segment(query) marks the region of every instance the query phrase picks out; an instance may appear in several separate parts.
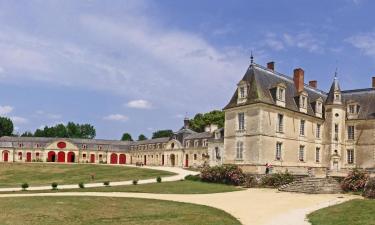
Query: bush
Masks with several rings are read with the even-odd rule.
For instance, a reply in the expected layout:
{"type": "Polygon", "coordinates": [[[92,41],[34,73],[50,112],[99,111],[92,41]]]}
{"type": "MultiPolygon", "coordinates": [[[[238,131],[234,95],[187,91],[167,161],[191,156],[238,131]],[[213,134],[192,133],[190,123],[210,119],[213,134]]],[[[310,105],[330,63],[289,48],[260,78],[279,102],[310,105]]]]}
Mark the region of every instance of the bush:
{"type": "Polygon", "coordinates": [[[22,190],[24,191],[28,190],[26,189],[29,188],[29,184],[27,183],[23,183],[21,186],[22,190]]]}
{"type": "Polygon", "coordinates": [[[59,183],[54,182],[51,184],[52,190],[57,190],[58,184],[59,183]]]}
{"type": "Polygon", "coordinates": [[[110,181],[105,181],[102,183],[106,186],[109,186],[110,185],[110,181]]]}
{"type": "Polygon", "coordinates": [[[369,178],[368,174],[358,169],[353,169],[341,182],[341,187],[343,191],[348,192],[354,192],[363,191],[364,187],[366,183],[369,178]]]}
{"type": "Polygon", "coordinates": [[[85,186],[83,182],[81,182],[77,185],[80,186],[78,187],[82,189],[86,187],[85,186]]]}
{"type": "Polygon", "coordinates": [[[244,181],[244,183],[242,185],[247,188],[250,188],[258,186],[258,181],[256,177],[252,175],[246,175],[244,181]]]}
{"type": "Polygon", "coordinates": [[[371,199],[375,199],[375,178],[369,178],[364,187],[363,194],[362,193],[363,197],[365,197],[371,199]]]}
{"type": "Polygon", "coordinates": [[[157,183],[161,183],[162,181],[162,179],[159,175],[156,179],[157,183]]]}
{"type": "Polygon", "coordinates": [[[276,188],[290,183],[294,181],[294,178],[292,174],[291,174],[287,171],[283,172],[279,172],[277,173],[264,176],[261,180],[261,184],[264,186],[271,187],[276,187],[276,188]]]}
{"type": "Polygon", "coordinates": [[[188,175],[183,179],[187,180],[194,181],[201,181],[201,179],[199,175],[188,175]]]}
{"type": "Polygon", "coordinates": [[[132,181],[133,185],[137,185],[138,184],[138,180],[134,180],[132,181]]]}
{"type": "Polygon", "coordinates": [[[239,185],[243,183],[245,178],[245,176],[241,169],[238,166],[234,165],[222,165],[224,166],[219,166],[211,167],[207,166],[203,168],[200,176],[201,176],[202,181],[217,183],[229,184],[234,185],[239,185]]]}

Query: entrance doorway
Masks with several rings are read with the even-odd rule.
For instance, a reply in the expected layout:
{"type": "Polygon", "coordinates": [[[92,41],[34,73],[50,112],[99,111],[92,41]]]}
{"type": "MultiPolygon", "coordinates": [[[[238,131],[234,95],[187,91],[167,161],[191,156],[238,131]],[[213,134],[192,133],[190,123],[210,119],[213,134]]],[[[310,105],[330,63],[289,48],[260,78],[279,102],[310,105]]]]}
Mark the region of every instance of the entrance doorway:
{"type": "Polygon", "coordinates": [[[65,152],[61,151],[59,152],[58,153],[58,162],[60,163],[64,163],[65,161],[65,152]]]}
{"type": "Polygon", "coordinates": [[[27,152],[26,155],[26,162],[31,162],[32,160],[32,156],[31,152],[27,152]]]}
{"type": "Polygon", "coordinates": [[[162,166],[164,166],[164,153],[162,156],[162,166]]]}
{"type": "Polygon", "coordinates": [[[48,162],[55,162],[56,160],[56,156],[55,152],[51,151],[49,152],[48,153],[48,162]]]}
{"type": "Polygon", "coordinates": [[[117,154],[113,153],[112,152],[111,157],[110,163],[113,164],[118,164],[118,158],[117,154]]]}
{"type": "Polygon", "coordinates": [[[124,154],[120,154],[119,159],[119,164],[126,164],[126,155],[124,154]]]}
{"type": "Polygon", "coordinates": [[[90,157],[90,163],[95,163],[95,154],[91,154],[90,157]]]}
{"type": "Polygon", "coordinates": [[[8,162],[9,158],[9,152],[8,151],[4,151],[3,154],[3,160],[4,162],[8,162]]]}
{"type": "Polygon", "coordinates": [[[147,157],[148,156],[144,155],[144,165],[147,165],[147,157]]]}
{"type": "Polygon", "coordinates": [[[67,159],[68,157],[67,162],[71,163],[75,162],[75,153],[73,152],[69,152],[67,155],[67,159]]]}
{"type": "Polygon", "coordinates": [[[173,154],[170,155],[171,166],[175,166],[175,155],[173,154]]]}
{"type": "Polygon", "coordinates": [[[189,156],[187,153],[185,156],[185,167],[189,167],[189,156]]]}

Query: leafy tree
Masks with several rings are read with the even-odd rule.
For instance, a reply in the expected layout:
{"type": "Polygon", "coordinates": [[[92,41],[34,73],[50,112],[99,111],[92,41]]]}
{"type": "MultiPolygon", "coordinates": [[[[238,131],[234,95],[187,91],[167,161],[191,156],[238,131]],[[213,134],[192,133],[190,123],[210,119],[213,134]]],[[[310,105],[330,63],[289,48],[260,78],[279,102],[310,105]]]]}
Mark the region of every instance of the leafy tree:
{"type": "Polygon", "coordinates": [[[160,130],[155,132],[154,132],[152,136],[152,139],[166,137],[171,137],[173,135],[173,131],[171,130],[160,130]]]}
{"type": "Polygon", "coordinates": [[[124,133],[122,136],[121,140],[124,141],[133,141],[131,134],[128,133],[124,133]]]}
{"type": "Polygon", "coordinates": [[[91,139],[93,139],[96,135],[96,131],[94,127],[95,126],[93,126],[89,124],[83,124],[81,125],[77,124],[77,126],[80,126],[80,132],[81,130],[80,138],[91,139]]]}
{"type": "Polygon", "coordinates": [[[147,138],[144,134],[140,134],[138,138],[138,141],[147,140],[147,138]]]}
{"type": "Polygon", "coordinates": [[[193,119],[190,120],[190,128],[195,131],[198,132],[203,132],[206,125],[215,124],[220,128],[224,127],[224,124],[225,116],[223,111],[215,110],[210,112],[202,114],[200,113],[196,114],[193,119]]]}
{"type": "Polygon", "coordinates": [[[25,132],[21,134],[21,137],[33,137],[33,133],[29,131],[25,131],[25,132]]]}
{"type": "Polygon", "coordinates": [[[13,124],[13,123],[9,118],[5,117],[0,117],[0,137],[3,136],[11,136],[13,132],[14,127],[13,124]]]}
{"type": "MultiPolygon", "coordinates": [[[[42,129],[38,129],[35,131],[33,136],[38,137],[51,137],[72,138],[76,138],[93,139],[96,135],[96,131],[94,127],[92,125],[88,124],[78,124],[71,122],[69,122],[66,126],[63,124],[58,124],[54,126],[50,127],[46,126],[42,129]]],[[[32,135],[30,132],[26,133],[26,132],[22,135],[32,135]]]]}

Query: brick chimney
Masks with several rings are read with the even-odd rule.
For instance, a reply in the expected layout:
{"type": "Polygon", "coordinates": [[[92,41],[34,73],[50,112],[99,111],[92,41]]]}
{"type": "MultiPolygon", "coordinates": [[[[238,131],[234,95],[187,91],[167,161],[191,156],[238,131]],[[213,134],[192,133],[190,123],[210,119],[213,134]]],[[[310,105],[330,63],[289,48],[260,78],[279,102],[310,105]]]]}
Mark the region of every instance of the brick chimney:
{"type": "Polygon", "coordinates": [[[372,77],[372,88],[375,88],[375,77],[372,77]]]}
{"type": "Polygon", "coordinates": [[[293,79],[294,81],[295,87],[298,93],[303,91],[304,89],[304,70],[300,68],[296,68],[298,69],[294,69],[294,75],[293,79]]]}
{"type": "Polygon", "coordinates": [[[273,71],[274,71],[275,66],[275,62],[272,61],[267,63],[267,68],[273,71]]]}
{"type": "Polygon", "coordinates": [[[317,88],[317,81],[315,80],[311,80],[313,81],[309,81],[309,86],[313,88],[317,88]]]}

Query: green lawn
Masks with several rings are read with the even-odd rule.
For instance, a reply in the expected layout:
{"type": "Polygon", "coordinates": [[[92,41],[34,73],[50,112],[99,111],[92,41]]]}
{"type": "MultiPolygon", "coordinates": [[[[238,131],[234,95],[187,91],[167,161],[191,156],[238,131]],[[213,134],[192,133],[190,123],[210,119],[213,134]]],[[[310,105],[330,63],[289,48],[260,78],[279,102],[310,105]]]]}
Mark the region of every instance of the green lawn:
{"type": "Polygon", "coordinates": [[[79,197],[24,197],[20,198],[1,198],[0,205],[0,225],[54,225],[58,224],[71,225],[126,225],[218,225],[240,225],[240,222],[230,215],[223,211],[210,207],[191,204],[168,201],[128,198],[79,197]]]}
{"type": "Polygon", "coordinates": [[[121,181],[137,179],[155,178],[158,176],[166,176],[175,175],[172,173],[163,171],[139,168],[102,165],[78,164],[58,164],[36,163],[0,163],[0,187],[19,187],[21,183],[27,182],[30,186],[49,185],[53,182],[57,182],[59,184],[76,184],[80,182],[88,183],[108,181],[121,181]],[[91,174],[95,174],[95,180],[91,179],[91,174]]]}
{"type": "Polygon", "coordinates": [[[356,199],[358,200],[353,200],[337,205],[326,208],[321,209],[310,214],[308,216],[309,221],[314,225],[375,225],[375,200],[364,200],[356,199]]]}

